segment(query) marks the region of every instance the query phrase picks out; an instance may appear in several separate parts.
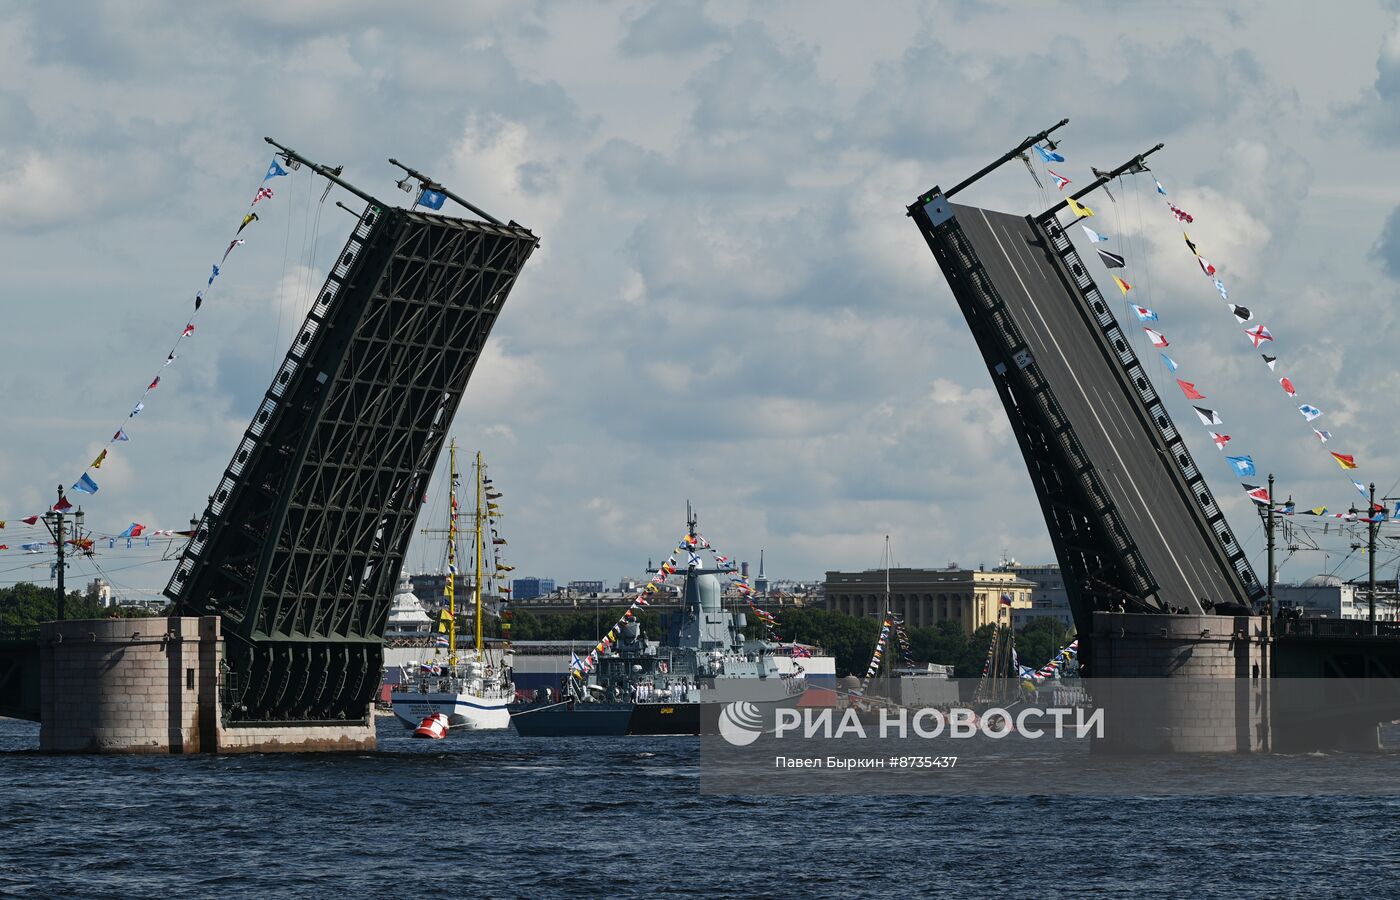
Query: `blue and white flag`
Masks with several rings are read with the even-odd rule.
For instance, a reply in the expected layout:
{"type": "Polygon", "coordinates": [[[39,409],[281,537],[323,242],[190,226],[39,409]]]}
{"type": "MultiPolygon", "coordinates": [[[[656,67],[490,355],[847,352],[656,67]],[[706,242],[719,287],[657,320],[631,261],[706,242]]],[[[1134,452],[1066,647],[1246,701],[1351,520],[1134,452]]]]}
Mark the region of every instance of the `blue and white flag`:
{"type": "Polygon", "coordinates": [[[1033,147],[1043,162],[1064,162],[1065,158],[1057,152],[1045,148],[1037,144],[1033,147]]]}
{"type": "Polygon", "coordinates": [[[1366,486],[1362,483],[1358,481],[1352,481],[1353,485],[1363,497],[1369,497],[1366,486]]]}
{"type": "Polygon", "coordinates": [[[94,494],[98,492],[98,486],[92,478],[87,473],[83,473],[78,481],[72,486],[71,490],[81,493],[94,494]]]}
{"type": "Polygon", "coordinates": [[[1226,459],[1234,468],[1237,476],[1241,477],[1257,475],[1257,469],[1250,455],[1243,455],[1241,456],[1227,456],[1226,459]]]}
{"type": "Polygon", "coordinates": [[[284,176],[289,173],[274,159],[271,163],[269,168],[265,176],[264,181],[268,180],[273,177],[284,176]]]}
{"type": "Polygon", "coordinates": [[[423,206],[435,210],[441,209],[447,199],[445,193],[440,191],[424,188],[418,198],[416,205],[423,206]]]}
{"type": "Polygon", "coordinates": [[[1306,404],[1299,405],[1299,410],[1306,420],[1310,422],[1321,416],[1323,411],[1313,406],[1306,404]]]}
{"type": "Polygon", "coordinates": [[[1140,321],[1157,321],[1159,317],[1154,311],[1146,307],[1134,305],[1132,309],[1138,317],[1140,321]]]}
{"type": "Polygon", "coordinates": [[[1170,372],[1175,373],[1178,368],[1178,364],[1164,352],[1159,354],[1165,366],[1166,365],[1170,372]]]}
{"type": "Polygon", "coordinates": [[[1082,227],[1091,242],[1105,242],[1109,240],[1108,236],[1103,235],[1086,225],[1082,225],[1082,227]]]}
{"type": "Polygon", "coordinates": [[[217,265],[213,265],[211,274],[208,280],[207,285],[211,285],[215,279],[220,273],[220,267],[217,265]]]}
{"type": "Polygon", "coordinates": [[[139,402],[135,404],[133,409],[129,415],[129,418],[133,418],[137,415],[144,410],[144,402],[139,402]]]}
{"type": "Polygon", "coordinates": [[[1228,301],[1228,292],[1224,283],[1218,279],[1214,279],[1214,285],[1222,298],[1222,300],[1228,301]]]}
{"type": "Polygon", "coordinates": [[[1162,185],[1161,185],[1159,180],[1154,179],[1154,184],[1155,184],[1157,193],[1166,196],[1167,193],[1162,185]]]}

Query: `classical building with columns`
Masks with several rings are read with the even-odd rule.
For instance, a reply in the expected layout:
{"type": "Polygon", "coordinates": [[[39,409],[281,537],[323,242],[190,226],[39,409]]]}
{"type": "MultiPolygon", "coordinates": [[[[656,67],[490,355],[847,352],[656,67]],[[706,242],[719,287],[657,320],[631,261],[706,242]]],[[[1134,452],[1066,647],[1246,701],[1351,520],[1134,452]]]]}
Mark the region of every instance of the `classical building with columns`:
{"type": "Polygon", "coordinates": [[[1010,615],[1002,612],[1001,595],[1010,595],[1012,610],[1030,608],[1036,584],[1020,577],[1015,572],[974,570],[952,566],[944,569],[891,568],[888,573],[889,593],[886,599],[886,571],[882,569],[857,572],[827,571],[825,583],[825,608],[851,615],[881,618],[887,608],[903,619],[908,628],[925,627],[947,620],[957,623],[967,635],[985,624],[995,623],[1000,615],[1009,623],[1010,615]]]}

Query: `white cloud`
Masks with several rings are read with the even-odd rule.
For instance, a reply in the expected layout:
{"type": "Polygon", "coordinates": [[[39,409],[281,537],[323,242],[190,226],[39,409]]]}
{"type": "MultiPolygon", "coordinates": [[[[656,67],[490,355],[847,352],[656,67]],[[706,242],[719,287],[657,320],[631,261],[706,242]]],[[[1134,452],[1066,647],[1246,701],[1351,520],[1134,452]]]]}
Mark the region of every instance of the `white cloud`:
{"type": "MultiPolygon", "coordinates": [[[[38,5],[0,24],[0,270],[6,273],[1,401],[14,437],[0,458],[0,512],[27,511],[81,469],[147,383],[257,184],[272,134],[386,200],[402,201],[387,155],[427,171],[495,215],[527,224],[542,238],[478,366],[454,431],[465,447],[484,449],[509,497],[511,557],[524,570],[565,579],[632,573],[676,536],[687,497],[699,505],[707,534],[738,557],[764,549],[778,575],[874,563],[887,532],[908,565],[1046,558],[1050,548],[1020,452],[961,315],[904,208],[924,188],[953,181],[1064,114],[1072,178],[1165,140],[1152,165],[1197,221],[1188,229],[1243,303],[1266,315],[1299,385],[1379,481],[1395,464],[1386,427],[1400,393],[1382,365],[1395,324],[1393,288],[1365,257],[1399,200],[1365,140],[1394,118],[1389,63],[1397,31],[1381,41],[1361,19],[1333,23],[1344,36],[1317,49],[1307,35],[1279,29],[1267,8],[1177,20],[1131,9],[1031,9],[1015,4],[858,10],[836,2],[769,8],[620,3],[584,9],[545,4],[428,4],[389,13],[376,4],[257,2],[210,13],[167,4],[87,21],[38,5]],[[1323,80],[1327,96],[1366,97],[1367,129],[1297,98],[1323,80]],[[1353,76],[1355,47],[1381,51],[1376,83],[1353,76]],[[1318,194],[1347,198],[1335,212],[1318,194]]],[[[304,171],[285,181],[201,312],[198,333],[104,473],[91,516],[177,528],[204,503],[350,222],[304,171]]],[[[1345,487],[1240,333],[1148,189],[1099,208],[1110,229],[1131,238],[1134,283],[1164,315],[1184,364],[1295,493],[1335,505],[1345,487]]],[[[1015,165],[979,183],[963,200],[1021,212],[1049,205],[1015,165]]],[[[1226,472],[1209,472],[1243,537],[1253,525],[1226,472]]],[[[1189,439],[1205,467],[1219,454],[1194,431],[1189,439]]],[[[154,565],[131,580],[158,587],[169,570],[154,565]]]]}

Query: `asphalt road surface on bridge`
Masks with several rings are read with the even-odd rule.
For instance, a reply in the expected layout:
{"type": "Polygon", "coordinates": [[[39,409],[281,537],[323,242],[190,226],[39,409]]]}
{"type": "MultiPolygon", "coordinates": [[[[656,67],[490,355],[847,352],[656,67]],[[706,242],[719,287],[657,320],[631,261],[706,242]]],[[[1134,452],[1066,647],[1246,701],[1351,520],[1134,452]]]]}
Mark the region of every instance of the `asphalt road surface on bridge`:
{"type": "Polygon", "coordinates": [[[1023,336],[1130,533],[1159,586],[1159,597],[1168,604],[1195,610],[1201,597],[1218,602],[1247,602],[1243,586],[1167,450],[1165,444],[1116,359],[1110,358],[1105,340],[1055,266],[1053,254],[1026,218],[955,204],[954,213],[1023,336]]]}

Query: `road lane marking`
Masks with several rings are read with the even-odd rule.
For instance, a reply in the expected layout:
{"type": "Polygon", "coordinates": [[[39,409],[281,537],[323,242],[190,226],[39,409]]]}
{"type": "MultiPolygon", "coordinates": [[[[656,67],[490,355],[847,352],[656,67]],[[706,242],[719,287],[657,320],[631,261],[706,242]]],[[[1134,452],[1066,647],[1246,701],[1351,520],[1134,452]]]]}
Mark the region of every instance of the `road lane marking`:
{"type": "MultiPolygon", "coordinates": [[[[1030,291],[1026,285],[1016,265],[984,210],[978,209],[988,230],[1006,259],[1013,274],[1022,288],[1032,308],[1044,327],[1047,337],[1064,363],[1066,369],[1078,390],[1124,473],[1128,471],[1127,466],[1077,375],[1030,291]]],[[[1142,512],[1155,531],[1186,586],[1192,590],[1191,603],[1198,603],[1198,599],[1202,595],[1177,558],[1135,481],[1129,477],[1129,482],[1141,505],[1142,512]]]]}

